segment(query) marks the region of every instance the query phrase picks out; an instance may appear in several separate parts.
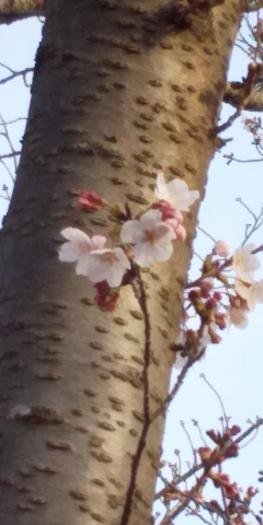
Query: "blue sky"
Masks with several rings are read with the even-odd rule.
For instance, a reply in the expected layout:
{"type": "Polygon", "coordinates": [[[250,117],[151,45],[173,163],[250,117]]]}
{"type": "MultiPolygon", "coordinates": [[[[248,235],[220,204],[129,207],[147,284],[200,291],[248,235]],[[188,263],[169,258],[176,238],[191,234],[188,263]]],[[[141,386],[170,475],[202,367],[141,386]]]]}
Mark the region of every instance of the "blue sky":
{"type": "MultiPolygon", "coordinates": [[[[219,426],[218,418],[222,415],[218,401],[201,378],[199,374],[204,373],[220,394],[224,402],[227,414],[245,430],[247,419],[262,415],[263,388],[262,384],[263,352],[262,320],[263,306],[258,306],[256,312],[250,315],[249,329],[241,330],[233,328],[224,332],[222,344],[209,347],[205,360],[196,364],[190,372],[187,380],[171,408],[164,441],[164,459],[173,460],[173,449],[181,449],[184,462],[191,459],[191,450],[179,422],[183,420],[192,434],[192,418],[198,419],[203,430],[219,426]]],[[[239,119],[223,136],[228,137],[236,137],[216,157],[210,168],[209,181],[200,214],[200,225],[217,239],[228,239],[235,250],[243,240],[245,223],[249,221],[248,215],[236,200],[239,196],[257,213],[263,204],[263,163],[227,165],[223,154],[233,152],[240,158],[256,157],[254,149],[250,144],[251,140],[239,119]]],[[[41,32],[41,24],[36,20],[29,20],[0,28],[0,62],[18,70],[32,65],[41,32]]],[[[256,482],[258,468],[263,468],[262,432],[258,436],[248,447],[243,449],[240,460],[230,461],[227,469],[237,481],[245,487],[256,482]]],[[[1,98],[0,112],[6,121],[26,116],[29,99],[29,91],[24,88],[21,77],[0,87],[1,98]]],[[[242,53],[236,49],[231,64],[230,77],[237,80],[246,73],[246,62],[242,53]]],[[[195,243],[195,250],[203,257],[212,246],[212,242],[200,232],[195,243]]],[[[24,122],[12,126],[12,139],[15,147],[19,148],[24,122]]],[[[4,184],[10,185],[9,176],[0,165],[0,188],[4,184]]],[[[5,139],[0,137],[0,154],[9,152],[5,139]]],[[[254,243],[262,244],[263,228],[254,237],[254,243]]],[[[6,202],[0,198],[0,215],[5,214],[6,202]]],[[[227,107],[224,113],[223,119],[234,110],[227,107]]],[[[0,68],[0,79],[7,74],[4,69],[0,68]]],[[[197,259],[193,267],[198,268],[199,264],[197,259]]],[[[189,523],[195,523],[194,518],[189,518],[189,523]]],[[[195,443],[199,447],[197,432],[195,443]]],[[[263,273],[259,273],[259,278],[263,278],[263,273]]],[[[172,381],[177,376],[175,370],[172,381]]]]}

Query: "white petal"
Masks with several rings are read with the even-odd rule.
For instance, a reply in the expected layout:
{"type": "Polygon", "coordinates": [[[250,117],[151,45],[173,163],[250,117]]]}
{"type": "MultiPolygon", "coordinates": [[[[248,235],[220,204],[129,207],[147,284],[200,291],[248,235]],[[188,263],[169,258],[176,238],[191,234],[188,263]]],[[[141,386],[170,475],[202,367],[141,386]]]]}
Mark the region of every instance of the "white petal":
{"type": "Polygon", "coordinates": [[[116,248],[114,251],[118,259],[121,266],[126,269],[130,269],[131,268],[131,264],[127,256],[124,251],[120,248],[116,248]]]}
{"type": "Polygon", "coordinates": [[[148,211],[141,216],[141,222],[143,226],[143,229],[153,228],[156,224],[162,221],[162,215],[161,211],[154,209],[152,209],[148,211]]]}
{"type": "Polygon", "coordinates": [[[140,221],[136,220],[130,220],[125,223],[122,227],[120,236],[122,241],[122,242],[133,243],[134,241],[134,237],[135,237],[138,230],[139,224],[140,226],[140,221]]]}
{"type": "Polygon", "coordinates": [[[134,246],[134,259],[137,264],[142,267],[145,267],[149,265],[153,262],[154,262],[154,258],[152,254],[152,250],[149,244],[147,243],[141,243],[134,246]]]}
{"type": "Polygon", "coordinates": [[[248,304],[250,310],[253,310],[257,304],[258,303],[263,303],[263,280],[253,283],[250,289],[250,293],[247,300],[248,304]]]}
{"type": "Polygon", "coordinates": [[[90,258],[88,266],[88,276],[92,283],[97,283],[103,281],[104,279],[105,281],[109,271],[108,266],[108,265],[102,258],[97,255],[93,253],[90,258]]]}
{"type": "Polygon", "coordinates": [[[76,246],[76,245],[71,242],[66,242],[60,247],[58,255],[59,256],[59,260],[63,262],[73,262],[77,261],[79,254],[79,252],[76,246]]]}
{"type": "Polygon", "coordinates": [[[154,260],[162,262],[167,261],[171,256],[173,252],[173,247],[172,243],[167,243],[163,245],[160,245],[156,244],[153,248],[152,252],[154,260]]]}
{"type": "Polygon", "coordinates": [[[120,286],[121,283],[124,275],[125,273],[125,269],[119,265],[115,265],[115,266],[111,268],[109,273],[108,274],[106,279],[110,287],[116,287],[120,286]]]}
{"type": "Polygon", "coordinates": [[[177,178],[167,183],[168,190],[173,194],[183,195],[184,194],[188,192],[189,190],[187,183],[182,179],[177,178]]]}
{"type": "Polygon", "coordinates": [[[71,242],[76,243],[90,242],[90,237],[82,231],[76,228],[68,227],[61,231],[61,235],[71,242]]]}
{"type": "Polygon", "coordinates": [[[171,243],[167,243],[162,246],[158,245],[152,245],[148,243],[139,243],[134,248],[134,260],[138,265],[143,267],[147,266],[156,261],[164,261],[168,260],[171,256],[173,251],[173,247],[171,243]]]}
{"type": "Polygon", "coordinates": [[[176,235],[174,230],[171,225],[163,222],[156,225],[155,230],[157,237],[156,243],[154,244],[161,244],[159,245],[165,244],[170,241],[176,238],[176,235]]]}
{"type": "Polygon", "coordinates": [[[164,174],[161,172],[159,172],[157,176],[156,183],[155,196],[160,200],[168,200],[169,198],[169,193],[165,179],[164,174]]]}
{"type": "Polygon", "coordinates": [[[90,257],[91,257],[90,253],[88,253],[80,256],[78,259],[76,267],[76,274],[79,275],[83,275],[89,277],[89,269],[90,257]]]}
{"type": "Polygon", "coordinates": [[[91,238],[91,250],[94,250],[103,249],[105,245],[107,240],[105,236],[100,235],[96,235],[91,238]]]}

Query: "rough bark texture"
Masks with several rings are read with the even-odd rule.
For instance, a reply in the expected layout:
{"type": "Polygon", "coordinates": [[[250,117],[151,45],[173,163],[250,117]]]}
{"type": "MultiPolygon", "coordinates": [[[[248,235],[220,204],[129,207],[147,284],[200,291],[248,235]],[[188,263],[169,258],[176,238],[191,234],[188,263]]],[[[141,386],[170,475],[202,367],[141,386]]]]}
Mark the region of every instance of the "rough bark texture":
{"type": "MultiPolygon", "coordinates": [[[[110,200],[122,203],[126,200],[138,212],[152,199],[156,171],[162,169],[169,177],[182,176],[193,189],[204,189],[208,163],[214,151],[214,139],[210,132],[216,121],[224,86],[229,56],[239,21],[238,3],[229,0],[209,12],[205,9],[198,11],[180,28],[174,11],[158,10],[171,2],[152,0],[136,1],[84,0],[50,0],[47,4],[47,17],[43,40],[37,55],[32,101],[21,161],[12,202],[1,233],[0,260],[1,295],[0,299],[1,371],[1,460],[0,525],[128,525],[151,524],[151,506],[164,421],[160,416],[150,428],[136,478],[136,491],[131,491],[132,459],[137,453],[143,426],[144,323],[135,298],[129,286],[122,290],[120,305],[114,314],[104,314],[95,307],[85,279],[74,274],[72,267],[58,262],[57,251],[62,227],[73,225],[91,232],[105,232],[113,226],[106,214],[82,216],[74,204],[74,190],[95,189],[110,200]],[[31,415],[21,417],[15,416],[17,405],[29,407],[31,415]]],[[[180,318],[180,299],[189,261],[196,216],[195,212],[188,215],[189,241],[178,245],[177,254],[172,262],[154,267],[143,274],[148,289],[151,324],[151,360],[149,373],[150,405],[151,413],[159,407],[166,395],[173,356],[170,349],[180,318]]]]}
{"type": "Polygon", "coordinates": [[[44,15],[44,0],[0,0],[0,24],[6,23],[7,24],[29,17],[34,16],[39,16],[44,15]]]}

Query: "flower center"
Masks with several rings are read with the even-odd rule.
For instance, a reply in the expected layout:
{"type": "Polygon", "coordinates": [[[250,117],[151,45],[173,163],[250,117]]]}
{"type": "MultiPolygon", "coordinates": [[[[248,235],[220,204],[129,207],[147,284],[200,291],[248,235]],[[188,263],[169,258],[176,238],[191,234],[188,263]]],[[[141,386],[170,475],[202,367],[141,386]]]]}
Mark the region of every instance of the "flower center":
{"type": "Polygon", "coordinates": [[[111,265],[113,265],[118,259],[115,253],[113,252],[105,252],[102,257],[105,262],[111,265]]]}
{"type": "Polygon", "coordinates": [[[144,240],[149,243],[152,244],[154,244],[160,235],[159,236],[157,231],[153,229],[154,230],[145,230],[144,235],[144,240]]]}

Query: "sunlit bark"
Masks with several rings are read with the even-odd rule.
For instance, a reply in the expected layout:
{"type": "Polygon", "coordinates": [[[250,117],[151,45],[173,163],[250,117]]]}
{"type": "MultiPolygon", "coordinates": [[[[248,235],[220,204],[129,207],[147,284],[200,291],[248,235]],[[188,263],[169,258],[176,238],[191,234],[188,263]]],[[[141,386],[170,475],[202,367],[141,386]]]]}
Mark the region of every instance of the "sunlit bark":
{"type": "MultiPolygon", "coordinates": [[[[123,205],[127,201],[134,211],[143,211],[152,200],[155,177],[158,170],[163,170],[169,178],[182,177],[203,195],[208,165],[217,143],[213,132],[223,94],[229,57],[240,19],[239,3],[231,0],[210,10],[204,7],[185,14],[179,21],[170,1],[48,0],[43,40],[38,51],[31,106],[19,171],[11,204],[0,238],[0,277],[2,285],[0,300],[1,372],[1,462],[0,523],[7,525],[147,525],[151,523],[151,507],[164,422],[161,415],[148,429],[138,465],[134,464],[142,434],[144,409],[145,333],[143,317],[130,286],[123,287],[119,308],[112,314],[105,314],[94,307],[92,289],[66,265],[59,262],[57,255],[61,229],[68,225],[80,227],[89,232],[105,233],[114,226],[104,211],[101,216],[81,215],[75,204],[74,197],[78,189],[95,189],[109,200],[123,205]]],[[[196,211],[189,213],[187,221],[188,241],[180,244],[172,261],[152,268],[143,274],[147,289],[151,331],[150,341],[149,400],[151,415],[166,398],[173,355],[171,348],[181,317],[180,301],[191,255],[191,243],[196,224],[196,211]]]]}
{"type": "Polygon", "coordinates": [[[44,15],[44,0],[0,0],[0,24],[4,23],[8,24],[28,17],[35,16],[39,16],[44,15]]]}

